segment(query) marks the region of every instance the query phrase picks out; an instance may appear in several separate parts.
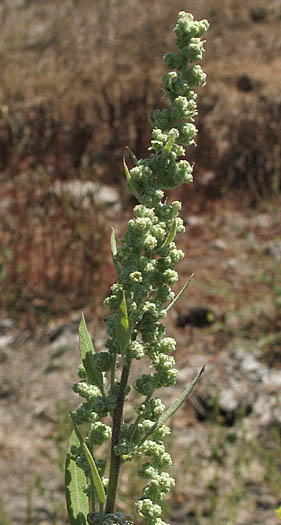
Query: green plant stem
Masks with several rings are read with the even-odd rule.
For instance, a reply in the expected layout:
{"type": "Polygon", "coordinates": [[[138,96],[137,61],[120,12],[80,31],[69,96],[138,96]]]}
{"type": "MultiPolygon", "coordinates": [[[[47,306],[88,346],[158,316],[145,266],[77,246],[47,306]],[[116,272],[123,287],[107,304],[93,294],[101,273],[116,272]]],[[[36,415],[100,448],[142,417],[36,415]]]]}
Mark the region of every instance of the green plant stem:
{"type": "MultiPolygon", "coordinates": [[[[133,426],[131,434],[129,439],[129,443],[131,444],[133,443],[133,439],[139,422],[141,419],[141,415],[138,415],[133,426]]],[[[150,394],[148,394],[144,403],[145,405],[149,401],[152,395],[152,391],[150,394]]]]}
{"type": "Polygon", "coordinates": [[[131,363],[131,359],[124,362],[120,383],[116,407],[113,414],[112,434],[111,449],[111,455],[109,479],[106,507],[106,513],[113,513],[114,511],[117,487],[121,461],[120,455],[116,455],[114,450],[115,446],[119,444],[120,438],[120,432],[123,414],[123,410],[125,398],[131,363]]]}
{"type": "Polygon", "coordinates": [[[110,371],[110,384],[112,390],[114,386],[115,371],[116,367],[116,354],[114,357],[110,371]]]}
{"type": "Polygon", "coordinates": [[[102,525],[103,517],[104,516],[103,505],[104,504],[100,503],[99,510],[99,517],[100,525],[102,525]]]}

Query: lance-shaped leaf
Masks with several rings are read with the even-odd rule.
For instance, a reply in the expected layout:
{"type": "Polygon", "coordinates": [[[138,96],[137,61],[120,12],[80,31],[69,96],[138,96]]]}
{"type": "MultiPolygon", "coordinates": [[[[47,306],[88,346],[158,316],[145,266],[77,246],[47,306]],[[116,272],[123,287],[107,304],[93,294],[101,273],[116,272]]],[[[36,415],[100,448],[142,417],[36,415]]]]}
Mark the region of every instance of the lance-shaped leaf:
{"type": "Polygon", "coordinates": [[[130,171],[129,170],[126,163],[125,158],[123,155],[123,164],[126,177],[128,185],[130,185],[131,179],[130,171]]]}
{"type": "Polygon", "coordinates": [[[97,496],[98,500],[103,504],[105,500],[105,493],[103,485],[95,463],[93,458],[88,447],[83,438],[74,420],[73,415],[72,418],[75,432],[78,439],[81,447],[85,455],[91,471],[92,480],[97,496]]]}
{"type": "Polygon", "coordinates": [[[190,283],[193,277],[193,273],[187,280],[183,287],[182,288],[178,293],[171,303],[168,305],[166,309],[165,308],[166,313],[170,310],[179,299],[184,292],[187,287],[190,283]]]}
{"type": "Polygon", "coordinates": [[[170,133],[171,136],[169,138],[167,142],[164,147],[164,151],[168,153],[170,152],[174,142],[176,138],[176,133],[170,133]]]}
{"type": "Polygon", "coordinates": [[[115,257],[117,253],[117,249],[115,233],[113,226],[112,228],[111,239],[111,248],[112,258],[115,266],[119,274],[122,270],[120,263],[117,261],[116,261],[115,257]]]}
{"type": "Polygon", "coordinates": [[[93,365],[92,357],[95,353],[94,347],[89,333],[86,324],[85,319],[82,313],[82,318],[79,327],[79,340],[81,356],[82,360],[89,382],[94,385],[99,387],[100,391],[104,394],[103,376],[101,371],[96,369],[93,365]]]}
{"type": "Polygon", "coordinates": [[[188,387],[186,388],[173,404],[163,413],[155,424],[154,424],[141,441],[139,445],[143,444],[146,439],[152,434],[156,431],[178,410],[185,400],[189,397],[196,386],[201,376],[205,370],[205,363],[199,372],[188,387]]]}
{"type": "Polygon", "coordinates": [[[72,458],[71,449],[74,445],[79,447],[80,443],[75,431],[73,431],[70,438],[68,452],[66,457],[65,470],[65,479],[66,501],[68,514],[71,525],[87,525],[87,516],[89,509],[88,498],[84,491],[87,484],[85,473],[81,468],[77,466],[76,461],[72,458]]]}
{"type": "Polygon", "coordinates": [[[128,187],[133,194],[140,203],[142,201],[141,196],[134,187],[129,169],[128,168],[125,159],[124,155],[123,158],[123,164],[126,177],[127,181],[128,187]]]}
{"type": "Polygon", "coordinates": [[[111,249],[112,255],[114,258],[117,253],[117,249],[116,242],[115,232],[113,227],[110,228],[112,228],[111,241],[111,249]]]}
{"type": "Polygon", "coordinates": [[[126,146],[126,149],[129,151],[131,158],[135,165],[136,166],[138,161],[137,158],[128,146],[126,146]]]}
{"type": "Polygon", "coordinates": [[[171,229],[167,237],[164,242],[160,247],[161,250],[165,248],[174,240],[176,233],[177,223],[176,219],[174,219],[172,225],[171,229]]]}
{"type": "Polygon", "coordinates": [[[119,325],[116,331],[116,335],[115,336],[120,348],[122,355],[130,342],[131,334],[129,323],[127,308],[126,300],[124,292],[123,293],[123,297],[120,305],[119,318],[119,325]]]}

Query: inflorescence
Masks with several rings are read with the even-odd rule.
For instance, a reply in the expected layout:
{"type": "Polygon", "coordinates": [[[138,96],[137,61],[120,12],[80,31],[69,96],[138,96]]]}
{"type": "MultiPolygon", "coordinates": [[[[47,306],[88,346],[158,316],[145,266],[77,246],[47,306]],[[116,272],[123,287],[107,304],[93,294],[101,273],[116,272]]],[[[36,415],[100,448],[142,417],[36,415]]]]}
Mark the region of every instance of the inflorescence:
{"type": "MultiPolygon", "coordinates": [[[[175,235],[185,232],[183,222],[179,215],[181,204],[178,200],[168,204],[164,191],[192,182],[192,166],[182,158],[185,154],[185,147],[193,144],[197,131],[193,122],[197,112],[195,88],[205,84],[206,76],[197,62],[202,59],[204,41],[202,37],[208,28],[207,20],[195,21],[191,14],[180,12],[175,30],[176,43],[180,51],[164,55],[164,63],[169,71],[163,78],[163,93],[171,102],[170,109],[155,110],[153,114],[153,126],[150,153],[147,158],[138,160],[132,155],[135,165],[132,169],[125,168],[129,188],[139,201],[134,210],[134,217],[129,220],[127,230],[117,245],[113,237],[113,258],[117,271],[117,280],[105,302],[111,313],[106,322],[108,337],[106,344],[107,351],[93,354],[91,366],[97,372],[94,380],[90,378],[85,367],[81,364],[78,371],[81,381],[74,385],[73,390],[84,398],[84,403],[72,414],[77,426],[88,422],[89,430],[86,442],[93,456],[106,493],[115,493],[109,487],[112,482],[105,477],[106,461],[96,458],[96,450],[99,445],[112,438],[113,454],[120,464],[138,457],[145,459],[137,474],[146,481],[142,496],[136,503],[136,510],[148,525],[166,525],[161,518],[161,504],[164,497],[174,484],[174,479],[165,471],[173,464],[169,453],[165,450],[164,439],[171,430],[164,424],[156,428],[156,423],[166,408],[160,398],[153,396],[157,389],[174,385],[178,374],[173,355],[176,344],[173,338],[165,336],[165,328],[161,321],[167,315],[167,305],[175,298],[171,287],[179,280],[175,267],[185,254],[175,246],[175,235]],[[117,380],[115,376],[116,364],[127,367],[127,380],[132,359],[139,360],[145,356],[149,358],[153,369],[152,373],[141,375],[130,388],[127,381],[117,380]],[[116,438],[117,412],[123,413],[120,408],[120,388],[124,389],[123,402],[133,387],[142,397],[140,405],[135,408],[135,420],[129,423],[121,420],[117,442],[116,438]],[[113,421],[113,429],[108,423],[108,415],[113,421]]],[[[109,504],[102,518],[100,513],[93,511],[88,516],[89,524],[115,525],[120,524],[128,525],[133,523],[133,518],[114,511],[109,504]]],[[[90,480],[91,474],[88,462],[81,447],[72,447],[71,454],[90,480]]],[[[89,485],[85,490],[90,495],[89,485]]]]}

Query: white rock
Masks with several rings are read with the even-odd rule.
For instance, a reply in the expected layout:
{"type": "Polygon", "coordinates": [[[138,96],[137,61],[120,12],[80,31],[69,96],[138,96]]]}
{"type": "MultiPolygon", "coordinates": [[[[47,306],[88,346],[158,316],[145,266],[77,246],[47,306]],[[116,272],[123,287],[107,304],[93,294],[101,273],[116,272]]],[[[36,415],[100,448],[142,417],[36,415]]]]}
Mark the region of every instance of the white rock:
{"type": "Polygon", "coordinates": [[[267,376],[268,372],[268,370],[266,366],[265,366],[256,359],[253,355],[249,354],[244,357],[244,358],[241,363],[241,369],[244,373],[249,374],[250,374],[252,379],[257,378],[263,379],[263,378],[267,376]]]}
{"type": "Polygon", "coordinates": [[[239,400],[235,393],[232,389],[225,389],[220,392],[219,397],[219,404],[222,409],[228,411],[233,411],[237,409],[239,405],[239,400]]]}
{"type": "Polygon", "coordinates": [[[14,335],[7,335],[9,334],[0,336],[0,348],[3,348],[9,345],[10,344],[12,344],[15,339],[14,335]]]}
{"type": "Polygon", "coordinates": [[[268,374],[263,377],[263,382],[265,385],[272,386],[274,390],[275,387],[281,389],[281,372],[279,371],[269,371],[268,374]]]}

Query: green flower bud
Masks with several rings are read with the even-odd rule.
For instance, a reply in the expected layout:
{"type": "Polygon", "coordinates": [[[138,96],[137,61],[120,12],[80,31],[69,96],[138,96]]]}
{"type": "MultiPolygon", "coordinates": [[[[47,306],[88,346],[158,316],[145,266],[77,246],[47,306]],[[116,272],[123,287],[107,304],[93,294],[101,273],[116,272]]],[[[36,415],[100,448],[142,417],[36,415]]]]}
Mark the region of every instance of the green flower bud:
{"type": "Polygon", "coordinates": [[[87,382],[83,381],[82,382],[76,383],[73,386],[73,391],[78,394],[82,397],[90,401],[92,401],[96,399],[100,394],[100,392],[99,388],[93,385],[89,385],[87,382]]]}
{"type": "Polygon", "coordinates": [[[163,281],[169,284],[173,284],[177,282],[178,278],[178,274],[175,270],[169,269],[167,269],[163,274],[163,281]]]}
{"type": "Polygon", "coordinates": [[[137,271],[133,272],[132,271],[129,275],[130,280],[134,283],[141,283],[142,281],[142,276],[141,272],[137,271]]]}
{"type": "Polygon", "coordinates": [[[142,499],[137,502],[136,505],[137,510],[140,516],[147,519],[152,519],[159,517],[161,514],[161,507],[157,504],[153,504],[151,500],[149,499],[142,499]]]}
{"type": "Polygon", "coordinates": [[[206,82],[206,75],[202,70],[201,66],[199,65],[194,65],[190,67],[185,69],[183,75],[183,80],[185,80],[191,86],[204,86],[206,82]]]}
{"type": "Polygon", "coordinates": [[[89,435],[89,439],[91,443],[95,445],[99,445],[111,438],[111,428],[103,423],[99,421],[92,423],[89,435]]]}
{"type": "Polygon", "coordinates": [[[79,364],[77,369],[77,373],[78,375],[81,379],[85,379],[87,378],[87,374],[83,365],[84,364],[79,364]]]}
{"type": "Polygon", "coordinates": [[[144,374],[139,378],[135,381],[134,386],[135,390],[141,394],[146,395],[150,394],[149,393],[154,391],[155,387],[155,376],[151,374],[144,374]]]}
{"type": "Polygon", "coordinates": [[[128,353],[129,353],[131,357],[136,358],[137,360],[141,359],[144,355],[144,349],[143,344],[138,341],[133,341],[128,347],[128,353]]]}
{"type": "Polygon", "coordinates": [[[111,369],[112,363],[112,354],[111,354],[107,352],[99,352],[94,354],[92,358],[93,362],[93,366],[97,368],[98,370],[103,371],[107,371],[111,369]]]}
{"type": "Polygon", "coordinates": [[[152,478],[156,476],[158,472],[152,464],[148,462],[147,462],[143,464],[138,471],[139,476],[144,479],[147,479],[152,478]]]}
{"type": "Polygon", "coordinates": [[[151,252],[156,248],[157,244],[157,240],[153,235],[149,234],[145,235],[145,236],[143,245],[144,249],[147,253],[151,252]]]}

